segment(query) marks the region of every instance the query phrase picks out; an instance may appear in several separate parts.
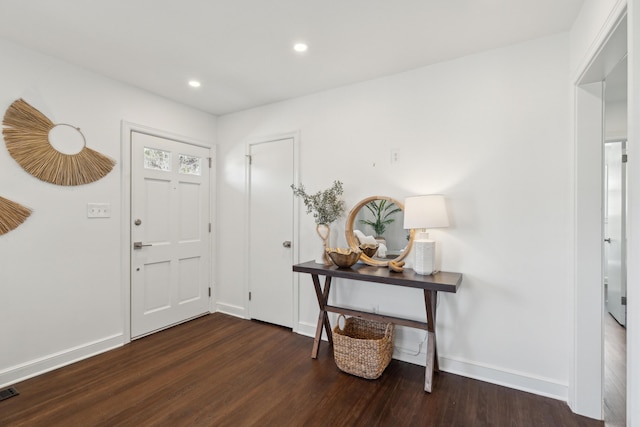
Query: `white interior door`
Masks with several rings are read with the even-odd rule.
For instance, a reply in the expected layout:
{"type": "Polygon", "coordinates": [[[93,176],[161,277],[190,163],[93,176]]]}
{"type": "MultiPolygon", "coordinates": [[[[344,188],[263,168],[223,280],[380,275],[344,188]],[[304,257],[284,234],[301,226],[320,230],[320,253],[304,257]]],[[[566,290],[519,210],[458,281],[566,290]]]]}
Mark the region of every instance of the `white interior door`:
{"type": "Polygon", "coordinates": [[[279,140],[250,145],[249,200],[249,286],[250,296],[249,309],[251,318],[292,328],[293,320],[293,274],[292,270],[293,258],[292,242],[293,238],[293,193],[290,187],[294,182],[294,145],[293,137],[279,140]]]}
{"type": "Polygon", "coordinates": [[[612,314],[621,325],[626,325],[626,286],[625,243],[625,180],[624,165],[622,161],[623,155],[623,142],[611,142],[605,144],[605,241],[604,245],[605,263],[606,293],[605,298],[607,310],[612,314]]]}
{"type": "Polygon", "coordinates": [[[209,149],[155,136],[132,132],[131,179],[132,184],[131,197],[131,336],[136,338],[184,321],[207,312],[209,308],[210,223],[209,204],[209,149]]]}

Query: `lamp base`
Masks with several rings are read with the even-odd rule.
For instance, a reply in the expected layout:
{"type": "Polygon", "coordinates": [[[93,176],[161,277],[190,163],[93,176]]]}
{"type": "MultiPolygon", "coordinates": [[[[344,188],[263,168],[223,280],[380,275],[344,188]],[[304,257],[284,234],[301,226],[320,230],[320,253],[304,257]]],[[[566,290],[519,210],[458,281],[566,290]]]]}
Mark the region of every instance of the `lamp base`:
{"type": "Polygon", "coordinates": [[[413,268],[416,273],[422,275],[431,275],[435,270],[435,241],[424,239],[414,240],[413,249],[415,253],[414,264],[413,268]]]}

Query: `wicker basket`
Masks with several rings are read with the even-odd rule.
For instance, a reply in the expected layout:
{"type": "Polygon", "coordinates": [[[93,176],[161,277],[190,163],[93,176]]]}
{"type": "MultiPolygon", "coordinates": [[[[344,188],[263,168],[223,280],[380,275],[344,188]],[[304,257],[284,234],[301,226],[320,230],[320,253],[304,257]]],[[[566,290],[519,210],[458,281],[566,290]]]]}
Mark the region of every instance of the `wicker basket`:
{"type": "Polygon", "coordinates": [[[333,345],[335,362],[339,369],[347,373],[369,379],[376,379],[381,375],[391,360],[393,351],[394,324],[390,323],[384,323],[367,320],[354,317],[346,318],[341,314],[338,319],[338,323],[333,329],[333,345]],[[340,318],[344,318],[344,329],[340,329],[340,318]]]}

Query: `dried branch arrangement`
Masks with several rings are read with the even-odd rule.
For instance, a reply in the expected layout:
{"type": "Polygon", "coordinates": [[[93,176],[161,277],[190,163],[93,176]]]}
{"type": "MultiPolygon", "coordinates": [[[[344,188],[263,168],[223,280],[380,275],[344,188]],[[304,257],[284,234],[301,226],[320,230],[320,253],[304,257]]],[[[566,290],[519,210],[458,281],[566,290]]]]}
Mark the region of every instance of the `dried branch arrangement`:
{"type": "Polygon", "coordinates": [[[307,213],[313,213],[316,224],[330,224],[339,218],[344,213],[345,209],[344,201],[340,197],[343,193],[343,185],[341,181],[334,181],[332,187],[326,190],[318,192],[314,194],[308,194],[303,184],[298,187],[292,184],[291,187],[295,196],[302,198],[307,209],[307,213]]]}
{"type": "Polygon", "coordinates": [[[26,220],[31,215],[31,210],[17,203],[2,197],[0,197],[0,236],[16,228],[26,220]]]}
{"type": "Polygon", "coordinates": [[[115,165],[115,161],[100,153],[85,146],[78,154],[67,154],[59,152],[49,143],[49,133],[56,125],[38,110],[22,99],[12,103],[6,112],[3,121],[3,133],[9,153],[26,171],[41,180],[58,185],[71,186],[90,183],[98,180],[107,175],[115,165]]]}

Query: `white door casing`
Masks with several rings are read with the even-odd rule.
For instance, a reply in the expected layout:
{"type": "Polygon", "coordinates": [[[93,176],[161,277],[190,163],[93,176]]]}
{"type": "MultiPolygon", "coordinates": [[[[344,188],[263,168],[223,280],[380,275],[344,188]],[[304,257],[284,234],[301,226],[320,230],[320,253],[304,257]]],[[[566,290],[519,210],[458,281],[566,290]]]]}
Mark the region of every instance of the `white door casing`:
{"type": "MultiPolygon", "coordinates": [[[[604,305],[602,252],[603,228],[603,143],[604,139],[603,124],[603,81],[611,70],[627,52],[626,2],[618,2],[608,16],[577,69],[574,78],[573,92],[574,98],[574,206],[573,210],[575,227],[573,231],[574,248],[573,307],[574,332],[573,341],[573,368],[570,376],[568,403],[574,412],[592,418],[603,419],[603,327],[604,305]]],[[[628,369],[633,365],[633,358],[627,357],[628,369]]],[[[632,100],[629,104],[631,114],[634,104],[632,100]]],[[[633,395],[628,388],[627,400],[633,395]]]]}
{"type": "Polygon", "coordinates": [[[291,186],[296,180],[295,155],[295,136],[284,136],[248,144],[248,192],[248,263],[249,317],[255,319],[287,327],[294,328],[297,317],[296,303],[297,294],[292,266],[297,261],[296,234],[297,217],[294,211],[294,198],[291,186]]]}
{"type": "Polygon", "coordinates": [[[131,337],[139,337],[209,312],[209,296],[211,251],[210,244],[210,190],[209,186],[210,162],[210,149],[154,135],[133,131],[131,135],[131,247],[131,337]],[[143,247],[134,248],[134,242],[139,242],[143,247]]]}

